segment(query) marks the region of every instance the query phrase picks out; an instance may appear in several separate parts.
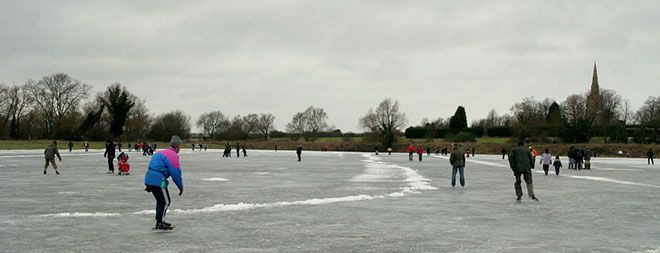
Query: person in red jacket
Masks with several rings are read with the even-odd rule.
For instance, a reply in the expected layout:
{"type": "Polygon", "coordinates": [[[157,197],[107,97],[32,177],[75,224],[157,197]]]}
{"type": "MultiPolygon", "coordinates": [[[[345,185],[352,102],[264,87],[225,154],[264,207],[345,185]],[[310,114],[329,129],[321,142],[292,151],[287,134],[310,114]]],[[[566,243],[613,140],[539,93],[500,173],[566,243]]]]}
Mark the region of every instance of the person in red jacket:
{"type": "Polygon", "coordinates": [[[424,151],[424,148],[422,148],[421,146],[417,148],[417,152],[419,159],[420,163],[422,160],[423,155],[424,151]]]}
{"type": "Polygon", "coordinates": [[[411,143],[408,148],[409,156],[409,161],[413,161],[413,155],[415,151],[415,149],[413,145],[411,143]]]}

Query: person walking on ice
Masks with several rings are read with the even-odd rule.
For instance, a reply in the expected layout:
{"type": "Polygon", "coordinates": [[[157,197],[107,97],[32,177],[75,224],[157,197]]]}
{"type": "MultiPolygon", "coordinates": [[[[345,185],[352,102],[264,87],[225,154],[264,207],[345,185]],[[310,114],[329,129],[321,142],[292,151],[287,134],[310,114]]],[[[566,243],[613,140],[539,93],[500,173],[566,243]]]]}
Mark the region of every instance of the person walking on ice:
{"type": "Polygon", "coordinates": [[[57,141],[53,141],[52,143],[48,145],[44,152],[45,159],[45,163],[44,167],[43,174],[47,174],[47,169],[50,163],[53,167],[56,173],[56,174],[60,174],[56,163],[54,159],[56,155],[61,163],[62,160],[57,147],[57,141]]]}
{"type": "Polygon", "coordinates": [[[560,172],[560,170],[562,166],[561,160],[560,160],[559,156],[556,156],[554,161],[553,164],[553,165],[555,169],[556,175],[558,176],[560,172]]]}
{"type": "Polygon", "coordinates": [[[552,159],[552,155],[550,154],[549,149],[546,148],[543,153],[541,159],[540,164],[542,164],[545,175],[547,176],[549,171],[549,168],[553,161],[552,159]]]}
{"type": "Polygon", "coordinates": [[[156,221],[155,230],[170,230],[174,228],[172,224],[165,222],[165,217],[171,201],[168,189],[168,178],[171,177],[179,190],[179,196],[181,196],[184,188],[180,163],[178,154],[182,146],[182,141],[178,135],[172,136],[167,149],[157,152],[152,158],[145,176],[144,182],[146,187],[145,191],[152,193],[156,201],[156,210],[155,217],[156,221]]]}
{"type": "Polygon", "coordinates": [[[652,148],[649,148],[648,152],[647,150],[647,164],[650,165],[654,165],[654,159],[653,161],[654,156],[654,152],[652,148]]]}
{"type": "Polygon", "coordinates": [[[514,175],[516,181],[515,182],[514,186],[517,198],[516,200],[520,202],[523,194],[521,186],[521,176],[523,177],[526,183],[529,197],[538,202],[538,199],[535,195],[533,189],[533,185],[531,169],[533,168],[535,162],[531,151],[523,146],[523,142],[519,142],[516,148],[512,149],[509,155],[509,163],[514,175]]]}
{"type": "Polygon", "coordinates": [[[451,182],[452,187],[455,187],[456,182],[456,178],[457,170],[460,174],[460,183],[463,188],[465,185],[464,171],[465,161],[465,155],[464,153],[457,144],[454,144],[454,149],[451,154],[449,160],[452,167],[452,171],[451,182]]]}
{"type": "Polygon", "coordinates": [[[296,149],[297,159],[298,157],[298,162],[301,162],[301,156],[303,148],[302,145],[299,145],[296,149]]]}

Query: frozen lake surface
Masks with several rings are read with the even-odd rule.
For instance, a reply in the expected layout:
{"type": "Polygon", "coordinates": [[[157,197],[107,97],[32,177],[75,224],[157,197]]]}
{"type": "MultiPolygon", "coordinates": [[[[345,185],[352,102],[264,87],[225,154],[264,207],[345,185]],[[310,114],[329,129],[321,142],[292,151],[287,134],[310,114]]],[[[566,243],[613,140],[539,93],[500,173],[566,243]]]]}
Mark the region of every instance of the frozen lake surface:
{"type": "Polygon", "coordinates": [[[466,188],[450,186],[451,171],[446,157],[425,155],[423,162],[408,162],[407,154],[375,155],[363,153],[303,152],[303,162],[296,162],[295,153],[288,151],[251,151],[248,158],[221,158],[220,151],[192,152],[186,149],[181,153],[185,190],[181,197],[173,183],[169,186],[173,201],[166,219],[178,227],[171,233],[153,233],[155,200],[144,190],[143,179],[149,158],[135,152],[130,153],[131,176],[106,175],[107,165],[100,150],[87,153],[62,151],[64,162],[58,164],[62,174],[56,176],[50,167],[47,175],[42,175],[43,151],[0,151],[0,252],[62,251],[71,252],[126,252],[165,251],[286,252],[309,251],[338,252],[564,252],[585,251],[608,252],[660,252],[660,166],[648,166],[645,159],[595,158],[591,171],[575,171],[564,168],[560,176],[545,176],[537,164],[534,175],[534,188],[541,202],[534,202],[525,196],[522,203],[515,203],[514,178],[506,161],[497,156],[478,155],[468,159],[466,169],[466,188]]]}

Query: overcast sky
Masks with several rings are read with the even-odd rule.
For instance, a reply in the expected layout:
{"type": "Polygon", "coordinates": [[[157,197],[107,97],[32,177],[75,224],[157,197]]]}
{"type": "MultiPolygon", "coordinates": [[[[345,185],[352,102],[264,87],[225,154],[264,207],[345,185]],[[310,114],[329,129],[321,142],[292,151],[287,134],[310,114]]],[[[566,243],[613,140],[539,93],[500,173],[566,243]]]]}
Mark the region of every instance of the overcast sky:
{"type": "Polygon", "coordinates": [[[294,114],[312,105],[326,109],[331,124],[345,131],[361,131],[357,120],[386,97],[398,99],[412,126],[425,118],[450,117],[458,105],[465,106],[469,122],[484,117],[491,108],[500,114],[509,113],[510,106],[526,97],[551,98],[561,102],[569,95],[589,91],[593,65],[596,60],[601,87],[615,90],[631,100],[633,111],[637,109],[647,97],[660,95],[660,1],[300,1],[46,1],[18,1],[0,0],[0,83],[19,84],[61,71],[92,86],[95,93],[116,82],[123,84],[133,93],[145,99],[152,114],[180,109],[191,115],[193,123],[201,113],[218,110],[229,116],[252,113],[273,113],[276,117],[276,129],[283,130],[294,114]]]}

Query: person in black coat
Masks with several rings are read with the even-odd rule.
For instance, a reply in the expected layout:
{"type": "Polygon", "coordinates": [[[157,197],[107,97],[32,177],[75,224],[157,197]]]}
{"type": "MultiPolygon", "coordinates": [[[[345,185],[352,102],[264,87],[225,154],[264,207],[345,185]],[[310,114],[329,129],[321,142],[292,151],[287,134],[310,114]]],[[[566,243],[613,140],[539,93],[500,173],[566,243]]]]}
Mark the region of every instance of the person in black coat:
{"type": "Polygon", "coordinates": [[[110,174],[114,173],[114,159],[116,155],[115,154],[115,144],[113,140],[112,139],[108,139],[105,144],[105,148],[104,157],[107,158],[109,171],[107,172],[110,174]]]}
{"type": "Polygon", "coordinates": [[[649,148],[649,149],[647,153],[647,160],[648,158],[647,163],[650,165],[654,165],[654,159],[653,161],[654,156],[654,152],[652,148],[649,148]]]}
{"type": "Polygon", "coordinates": [[[301,145],[297,147],[296,152],[298,158],[298,162],[302,161],[301,160],[301,154],[303,149],[302,145],[301,145]]]}

